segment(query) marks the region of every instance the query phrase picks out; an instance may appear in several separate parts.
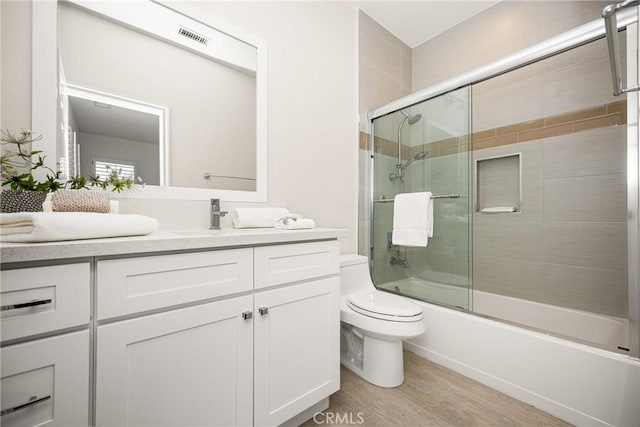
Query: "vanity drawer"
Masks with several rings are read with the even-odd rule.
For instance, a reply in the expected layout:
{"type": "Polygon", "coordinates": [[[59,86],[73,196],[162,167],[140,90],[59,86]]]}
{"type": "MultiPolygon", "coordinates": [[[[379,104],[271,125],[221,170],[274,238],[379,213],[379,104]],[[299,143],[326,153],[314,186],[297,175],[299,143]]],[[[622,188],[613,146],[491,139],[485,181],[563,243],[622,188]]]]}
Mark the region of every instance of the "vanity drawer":
{"type": "Polygon", "coordinates": [[[62,265],[38,267],[0,271],[1,284],[0,299],[1,310],[0,312],[2,341],[88,324],[90,317],[90,263],[79,263],[62,265]]]}
{"type": "Polygon", "coordinates": [[[339,270],[339,246],[337,241],[325,241],[304,243],[257,247],[254,251],[255,287],[257,289],[293,282],[306,280],[324,276],[338,274],[339,270]]]}
{"type": "Polygon", "coordinates": [[[3,347],[0,351],[1,359],[0,392],[2,396],[1,408],[2,412],[1,422],[3,427],[44,425],[51,426],[76,426],[89,425],[89,330],[30,341],[26,343],[3,347]]]}
{"type": "Polygon", "coordinates": [[[253,253],[251,248],[164,255],[97,261],[97,316],[100,320],[169,307],[252,290],[253,280],[253,253]]]}

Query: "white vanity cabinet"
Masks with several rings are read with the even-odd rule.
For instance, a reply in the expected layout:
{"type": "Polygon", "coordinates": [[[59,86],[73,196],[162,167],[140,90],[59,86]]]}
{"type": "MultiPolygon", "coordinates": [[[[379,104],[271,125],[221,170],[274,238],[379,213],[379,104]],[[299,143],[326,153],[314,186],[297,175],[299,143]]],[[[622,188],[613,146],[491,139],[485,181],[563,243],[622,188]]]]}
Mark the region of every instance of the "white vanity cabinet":
{"type": "Polygon", "coordinates": [[[254,421],[256,426],[268,426],[281,424],[339,389],[339,308],[338,249],[337,242],[312,242],[308,243],[259,247],[254,250],[256,290],[254,304],[255,308],[254,421]],[[274,286],[280,286],[275,289],[263,290],[274,286]]]}
{"type": "Polygon", "coordinates": [[[339,278],[337,228],[289,232],[242,231],[184,238],[178,234],[144,238],[65,242],[54,245],[0,245],[2,259],[1,282],[1,426],[59,425],[64,426],[267,426],[299,424],[328,406],[328,396],[339,389],[339,278]]]}
{"type": "Polygon", "coordinates": [[[90,391],[89,384],[90,360],[89,350],[90,346],[89,330],[90,314],[90,262],[72,264],[12,269],[0,272],[2,345],[0,352],[1,367],[0,371],[1,421],[2,426],[30,426],[37,425],[60,426],[80,426],[89,424],[90,391]]]}
{"type": "Polygon", "coordinates": [[[325,399],[339,388],[339,293],[337,240],[293,244],[102,260],[97,261],[96,404],[96,424],[102,426],[152,425],[157,426],[201,425],[214,426],[253,425],[264,426],[281,424],[325,399]]]}

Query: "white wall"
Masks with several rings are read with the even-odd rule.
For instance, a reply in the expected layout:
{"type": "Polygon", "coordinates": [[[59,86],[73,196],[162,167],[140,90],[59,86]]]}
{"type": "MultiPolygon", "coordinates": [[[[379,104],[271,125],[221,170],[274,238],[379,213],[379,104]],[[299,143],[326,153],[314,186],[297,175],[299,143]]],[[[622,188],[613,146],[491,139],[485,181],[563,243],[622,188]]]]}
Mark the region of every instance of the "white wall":
{"type": "Polygon", "coordinates": [[[0,38],[1,48],[0,74],[1,88],[0,128],[15,131],[31,128],[31,2],[7,1],[3,0],[0,4],[1,16],[0,24],[1,34],[0,38]]]}
{"type": "MultiPolygon", "coordinates": [[[[1,40],[5,39],[3,38],[1,39],[0,40],[0,127],[2,124],[2,112],[3,108],[2,101],[3,85],[2,78],[3,74],[2,65],[2,52],[3,52],[1,40]]],[[[0,36],[2,33],[2,29],[3,25],[2,20],[2,10],[3,8],[1,3],[0,6],[0,36]]]]}
{"type": "Polygon", "coordinates": [[[602,8],[612,1],[514,1],[504,0],[486,10],[413,49],[412,80],[412,91],[416,91],[490,63],[515,52],[588,22],[600,19],[602,8]]]}
{"type": "Polygon", "coordinates": [[[246,30],[267,41],[268,47],[268,179],[269,201],[286,203],[290,210],[314,218],[320,226],[348,227],[350,235],[341,241],[341,252],[355,252],[357,248],[357,175],[358,111],[357,88],[358,80],[357,11],[352,4],[338,2],[192,2],[219,19],[246,30]]]}

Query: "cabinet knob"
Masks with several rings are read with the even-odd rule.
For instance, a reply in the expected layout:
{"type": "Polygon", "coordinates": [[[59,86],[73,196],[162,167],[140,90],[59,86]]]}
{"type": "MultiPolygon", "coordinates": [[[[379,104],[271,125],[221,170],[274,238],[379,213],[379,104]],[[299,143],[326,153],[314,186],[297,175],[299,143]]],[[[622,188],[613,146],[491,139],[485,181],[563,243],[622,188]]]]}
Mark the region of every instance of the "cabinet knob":
{"type": "Polygon", "coordinates": [[[252,319],[252,312],[250,311],[246,311],[242,313],[242,316],[245,321],[246,320],[252,319]]]}
{"type": "Polygon", "coordinates": [[[269,309],[267,308],[269,307],[260,307],[259,310],[260,315],[264,316],[264,315],[268,314],[269,309]]]}

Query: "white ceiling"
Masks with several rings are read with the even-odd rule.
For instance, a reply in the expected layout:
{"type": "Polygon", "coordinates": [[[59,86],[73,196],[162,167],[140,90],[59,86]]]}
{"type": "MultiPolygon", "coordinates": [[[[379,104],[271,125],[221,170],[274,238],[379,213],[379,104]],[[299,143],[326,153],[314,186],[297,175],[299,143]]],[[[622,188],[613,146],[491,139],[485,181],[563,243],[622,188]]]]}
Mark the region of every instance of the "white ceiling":
{"type": "Polygon", "coordinates": [[[84,99],[70,96],[69,105],[76,123],[77,131],[92,134],[158,145],[159,137],[159,120],[157,116],[116,106],[101,107],[99,103],[84,99]]]}
{"type": "Polygon", "coordinates": [[[399,1],[357,1],[358,5],[365,13],[384,27],[411,48],[419,45],[492,6],[501,0],[477,0],[459,1],[455,0],[443,1],[399,1]]]}

